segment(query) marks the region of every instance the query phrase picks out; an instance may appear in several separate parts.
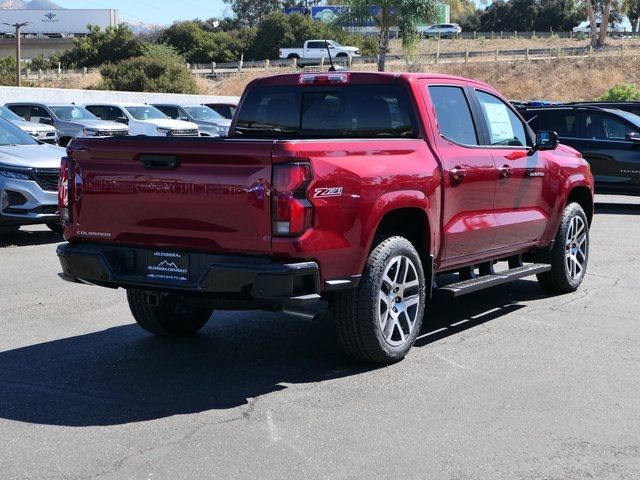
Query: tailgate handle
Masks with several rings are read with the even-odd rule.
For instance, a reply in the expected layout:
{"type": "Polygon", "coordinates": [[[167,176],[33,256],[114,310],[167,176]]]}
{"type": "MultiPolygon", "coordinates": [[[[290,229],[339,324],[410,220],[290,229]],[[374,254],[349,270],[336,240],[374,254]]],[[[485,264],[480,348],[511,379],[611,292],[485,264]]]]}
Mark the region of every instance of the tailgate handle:
{"type": "Polygon", "coordinates": [[[180,165],[180,161],[178,157],[174,155],[141,155],[140,158],[145,168],[150,169],[155,169],[168,170],[177,169],[180,165]]]}

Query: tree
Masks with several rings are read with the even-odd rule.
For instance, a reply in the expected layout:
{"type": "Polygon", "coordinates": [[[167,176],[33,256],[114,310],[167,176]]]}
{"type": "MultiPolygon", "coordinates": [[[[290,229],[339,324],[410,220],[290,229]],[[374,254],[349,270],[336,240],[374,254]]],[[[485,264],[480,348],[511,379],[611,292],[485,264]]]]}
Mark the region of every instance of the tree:
{"type": "Polygon", "coordinates": [[[599,10],[599,5],[591,0],[584,0],[589,20],[590,26],[591,46],[599,48],[604,47],[606,40],[610,14],[611,14],[612,0],[603,0],[602,3],[600,32],[598,32],[596,21],[596,11],[599,10]]]}
{"type": "Polygon", "coordinates": [[[107,27],[104,31],[98,26],[89,26],[89,33],[86,37],[74,39],[74,47],[69,51],[64,53],[61,57],[61,61],[65,66],[78,68],[85,67],[96,67],[108,62],[115,62],[129,58],[138,56],[142,54],[142,44],[135,36],[129,27],[123,24],[113,27],[107,27]]]}
{"type": "Polygon", "coordinates": [[[632,31],[634,34],[638,33],[638,29],[640,21],[640,0],[623,0],[623,10],[627,17],[628,17],[632,27],[632,31]]]}
{"type": "Polygon", "coordinates": [[[197,94],[198,89],[193,77],[184,64],[184,59],[172,48],[165,45],[146,45],[141,56],[124,60],[117,63],[104,65],[101,70],[103,81],[97,88],[124,91],[174,93],[197,94]]]}
{"type": "Polygon", "coordinates": [[[225,3],[230,5],[232,10],[240,22],[245,26],[254,27],[262,20],[271,14],[282,9],[283,6],[281,0],[224,0],[225,3]]]}
{"type": "Polygon", "coordinates": [[[547,0],[541,1],[537,17],[533,27],[534,31],[569,31],[583,20],[586,14],[580,3],[574,0],[547,0]]]}
{"type": "Polygon", "coordinates": [[[340,23],[361,25],[365,24],[373,19],[378,30],[378,71],[385,71],[386,55],[390,38],[390,31],[392,27],[398,27],[399,33],[402,39],[402,49],[409,54],[413,53],[418,39],[417,25],[425,20],[430,21],[434,19],[436,15],[434,0],[385,0],[377,3],[371,8],[369,0],[348,0],[343,3],[350,9],[338,18],[340,23]]]}

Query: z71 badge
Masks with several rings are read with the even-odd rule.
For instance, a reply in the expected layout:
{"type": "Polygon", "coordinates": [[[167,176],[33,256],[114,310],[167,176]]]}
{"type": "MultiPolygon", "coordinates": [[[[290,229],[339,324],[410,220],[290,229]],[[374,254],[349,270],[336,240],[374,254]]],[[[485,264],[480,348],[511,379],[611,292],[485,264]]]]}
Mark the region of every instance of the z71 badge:
{"type": "Polygon", "coordinates": [[[343,187],[328,187],[324,188],[316,188],[314,194],[314,198],[337,197],[341,196],[343,192],[343,187]]]}

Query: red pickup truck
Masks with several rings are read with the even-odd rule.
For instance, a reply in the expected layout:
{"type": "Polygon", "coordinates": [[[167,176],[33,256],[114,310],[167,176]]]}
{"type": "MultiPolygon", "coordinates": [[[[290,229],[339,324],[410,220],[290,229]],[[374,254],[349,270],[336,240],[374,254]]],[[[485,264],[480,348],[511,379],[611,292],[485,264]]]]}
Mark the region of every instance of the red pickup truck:
{"type": "Polygon", "coordinates": [[[228,138],[162,138],[74,139],[62,163],[59,198],[67,242],[57,249],[65,280],[125,289],[133,316],[141,327],[159,336],[196,333],[209,319],[214,309],[298,310],[327,300],[343,347],[352,357],[389,364],[403,358],[419,334],[427,302],[436,288],[454,297],[535,274],[543,287],[554,292],[573,292],[584,279],[588,259],[589,229],[593,213],[593,179],[588,165],[575,150],[559,144],[555,132],[533,133],[512,106],[490,86],[467,79],[429,74],[333,73],[286,74],[252,81],[243,95],[228,138]]]}

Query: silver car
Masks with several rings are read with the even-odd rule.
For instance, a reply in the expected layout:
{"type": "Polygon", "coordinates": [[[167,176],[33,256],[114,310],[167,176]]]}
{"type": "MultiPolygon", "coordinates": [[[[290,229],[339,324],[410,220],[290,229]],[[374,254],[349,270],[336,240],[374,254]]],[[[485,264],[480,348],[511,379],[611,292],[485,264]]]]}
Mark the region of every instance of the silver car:
{"type": "Polygon", "coordinates": [[[0,106],[0,117],[4,118],[20,128],[38,140],[42,142],[54,144],[54,145],[58,143],[58,138],[56,129],[50,125],[35,123],[26,121],[4,106],[0,106]]]}
{"type": "Polygon", "coordinates": [[[204,105],[174,104],[164,104],[154,104],[154,106],[172,119],[187,121],[197,124],[201,135],[203,136],[216,137],[227,136],[231,124],[231,120],[225,118],[214,110],[204,105]]]}
{"type": "Polygon", "coordinates": [[[66,146],[71,139],[77,137],[104,137],[128,135],[129,131],[127,126],[119,123],[100,120],[93,114],[83,107],[71,104],[49,104],[25,102],[6,103],[6,107],[27,121],[54,126],[58,133],[60,145],[66,146]]]}
{"type": "Polygon", "coordinates": [[[58,213],[57,195],[58,179],[61,157],[66,154],[65,149],[57,146],[41,143],[7,120],[0,118],[0,232],[15,231],[22,225],[44,223],[53,231],[61,233],[62,226],[58,213]]]}

